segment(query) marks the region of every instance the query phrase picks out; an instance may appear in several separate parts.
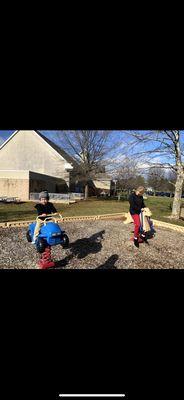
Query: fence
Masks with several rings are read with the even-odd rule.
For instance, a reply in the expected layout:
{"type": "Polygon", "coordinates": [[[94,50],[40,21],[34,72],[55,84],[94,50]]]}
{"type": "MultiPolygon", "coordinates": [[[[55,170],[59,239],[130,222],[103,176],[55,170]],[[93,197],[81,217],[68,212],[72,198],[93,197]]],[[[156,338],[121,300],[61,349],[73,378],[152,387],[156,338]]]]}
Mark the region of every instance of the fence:
{"type": "MultiPolygon", "coordinates": [[[[61,193],[49,193],[50,200],[72,200],[77,199],[82,200],[84,198],[84,194],[82,193],[65,193],[67,194],[61,193]]],[[[39,193],[30,193],[30,200],[39,200],[39,193]]]]}
{"type": "Polygon", "coordinates": [[[20,203],[20,199],[17,197],[13,197],[1,196],[0,198],[0,202],[7,203],[20,203]]]}

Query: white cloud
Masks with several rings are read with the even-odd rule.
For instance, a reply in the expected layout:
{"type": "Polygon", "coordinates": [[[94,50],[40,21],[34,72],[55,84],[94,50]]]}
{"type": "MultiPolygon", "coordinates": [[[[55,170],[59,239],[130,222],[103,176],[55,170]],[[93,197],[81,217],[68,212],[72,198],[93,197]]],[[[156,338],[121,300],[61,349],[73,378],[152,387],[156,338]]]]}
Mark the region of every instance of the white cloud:
{"type": "Polygon", "coordinates": [[[148,169],[150,166],[150,164],[146,163],[138,163],[137,166],[138,169],[141,170],[148,169]]]}

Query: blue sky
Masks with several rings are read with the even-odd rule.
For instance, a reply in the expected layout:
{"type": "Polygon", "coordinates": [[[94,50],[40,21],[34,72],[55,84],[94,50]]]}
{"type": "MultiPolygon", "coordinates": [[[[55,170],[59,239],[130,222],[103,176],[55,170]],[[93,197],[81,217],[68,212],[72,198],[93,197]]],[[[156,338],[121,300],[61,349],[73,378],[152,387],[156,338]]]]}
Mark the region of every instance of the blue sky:
{"type": "MultiPolygon", "coordinates": [[[[1,142],[8,139],[8,137],[15,131],[13,130],[8,130],[4,131],[0,130],[0,142],[1,142]]],[[[50,136],[54,136],[54,132],[56,131],[39,131],[49,137],[50,136]]]]}
{"type": "MultiPolygon", "coordinates": [[[[15,130],[8,130],[4,131],[0,130],[0,147],[2,143],[8,139],[15,130]]],[[[43,134],[50,139],[54,141],[54,139],[56,135],[55,132],[57,131],[39,131],[43,134]]]]}
{"type": "MultiPolygon", "coordinates": [[[[121,139],[122,143],[122,152],[121,149],[121,144],[118,148],[117,152],[117,156],[121,156],[121,153],[123,153],[123,149],[124,147],[128,149],[128,146],[131,140],[126,133],[126,131],[123,135],[121,131],[114,131],[114,141],[112,138],[112,143],[121,139]]],[[[10,135],[15,131],[11,130],[8,130],[4,131],[0,130],[0,145],[6,140],[7,140],[10,135]]],[[[56,142],[57,143],[56,133],[57,131],[46,130],[44,131],[39,131],[43,134],[50,139],[56,142]]],[[[167,159],[164,157],[159,158],[159,160],[163,162],[167,162],[167,159]]],[[[151,144],[149,144],[149,149],[153,149],[153,145],[151,144]]],[[[182,142],[184,146],[184,136],[183,134],[182,136],[182,142]]],[[[146,132],[144,131],[138,131],[141,132],[146,132]]],[[[184,131],[180,131],[183,133],[184,134],[184,131]]],[[[133,149],[133,153],[135,150],[136,149],[133,149]]],[[[139,150],[137,147],[136,150],[139,150]]],[[[140,147],[143,148],[143,146],[140,147]]],[[[145,147],[148,148],[148,146],[145,147]]]]}
{"type": "Polygon", "coordinates": [[[0,130],[0,139],[2,141],[1,139],[3,139],[3,141],[6,140],[10,135],[11,134],[14,132],[10,130],[4,131],[0,130]]]}
{"type": "MultiPolygon", "coordinates": [[[[50,139],[57,142],[56,135],[57,131],[53,130],[52,131],[50,130],[43,130],[45,131],[40,130],[40,132],[50,139]]],[[[5,131],[0,130],[0,143],[1,145],[3,141],[7,140],[10,135],[14,132],[13,130],[9,130],[5,131]]],[[[115,135],[116,140],[118,140],[118,136],[121,134],[117,131],[116,130],[115,135]]]]}

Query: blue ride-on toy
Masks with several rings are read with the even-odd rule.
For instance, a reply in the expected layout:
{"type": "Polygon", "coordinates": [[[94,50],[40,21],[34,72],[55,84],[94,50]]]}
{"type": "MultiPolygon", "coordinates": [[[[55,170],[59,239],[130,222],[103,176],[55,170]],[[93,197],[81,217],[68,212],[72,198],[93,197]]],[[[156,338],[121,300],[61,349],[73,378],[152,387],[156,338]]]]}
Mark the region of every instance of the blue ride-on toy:
{"type": "MultiPolygon", "coordinates": [[[[37,252],[42,253],[44,253],[45,249],[51,246],[61,245],[63,248],[67,248],[69,245],[69,239],[64,230],[62,230],[62,229],[57,222],[58,218],[57,220],[54,216],[59,215],[61,221],[62,217],[59,213],[54,213],[56,214],[47,215],[47,216],[43,222],[43,225],[41,226],[39,234],[36,240],[35,245],[37,252]]],[[[30,224],[26,235],[28,242],[32,242],[33,239],[36,222],[30,224]]],[[[37,220],[41,217],[38,216],[36,220],[37,220]]]]}

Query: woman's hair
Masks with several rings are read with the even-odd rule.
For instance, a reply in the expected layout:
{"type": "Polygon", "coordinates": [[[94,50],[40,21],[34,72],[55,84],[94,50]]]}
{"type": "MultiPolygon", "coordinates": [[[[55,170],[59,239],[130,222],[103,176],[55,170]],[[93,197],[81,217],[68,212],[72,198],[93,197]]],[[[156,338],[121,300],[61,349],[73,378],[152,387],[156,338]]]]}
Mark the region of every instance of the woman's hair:
{"type": "Polygon", "coordinates": [[[137,192],[141,193],[145,191],[145,188],[143,186],[139,186],[136,190],[136,192],[137,192]]]}

